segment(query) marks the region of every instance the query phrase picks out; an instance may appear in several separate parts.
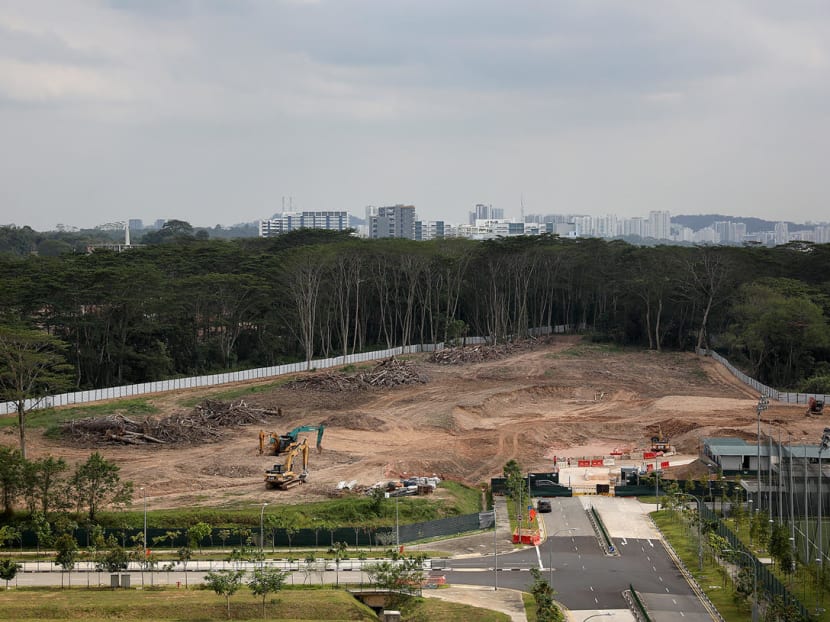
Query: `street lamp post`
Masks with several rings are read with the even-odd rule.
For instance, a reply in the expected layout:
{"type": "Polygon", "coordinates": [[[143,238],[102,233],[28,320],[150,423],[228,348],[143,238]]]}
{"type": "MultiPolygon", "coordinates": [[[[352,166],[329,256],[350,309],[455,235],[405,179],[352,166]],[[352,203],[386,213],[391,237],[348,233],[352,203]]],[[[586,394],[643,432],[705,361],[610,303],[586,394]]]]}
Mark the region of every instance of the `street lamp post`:
{"type": "Polygon", "coordinates": [[[263,502],[261,507],[260,528],[260,568],[262,568],[264,563],[264,513],[265,509],[268,504],[267,502],[263,502]]]}
{"type": "Polygon", "coordinates": [[[703,560],[702,537],[702,531],[701,527],[702,521],[702,500],[696,496],[689,493],[677,493],[677,497],[684,496],[693,498],[698,503],[698,552],[699,570],[703,570],[703,560]]]}
{"type": "Polygon", "coordinates": [[[823,574],[823,544],[822,521],[823,503],[822,478],[822,452],[830,447],[830,428],[825,428],[823,432],[818,454],[818,517],[818,568],[819,574],[823,574]]]}
{"type": "Polygon", "coordinates": [[[493,510],[494,532],[494,591],[498,591],[498,562],[497,539],[497,523],[495,501],[494,503],[493,510]]]}
{"type": "Polygon", "coordinates": [[[756,407],[757,413],[757,462],[756,466],[757,476],[758,505],[757,509],[760,510],[762,506],[760,499],[761,491],[761,453],[760,448],[761,414],[768,406],[768,401],[767,397],[762,395],[759,399],[758,403],[756,407]]]}
{"type": "Polygon", "coordinates": [[[550,540],[549,545],[549,584],[552,589],[553,583],[553,572],[552,561],[553,543],[552,538],[560,533],[577,531],[577,528],[568,528],[566,529],[561,529],[556,531],[547,538],[550,540]]]}
{"type": "Polygon", "coordinates": [[[749,553],[745,551],[726,549],[725,552],[735,553],[744,555],[752,562],[753,568],[753,594],[752,617],[752,622],[757,622],[758,616],[757,587],[757,559],[749,553]]]}
{"type": "Polygon", "coordinates": [[[142,571],[142,588],[144,585],[144,572],[148,555],[147,554],[147,513],[146,490],[144,486],[140,488],[143,494],[143,553],[141,565],[142,571]]]}

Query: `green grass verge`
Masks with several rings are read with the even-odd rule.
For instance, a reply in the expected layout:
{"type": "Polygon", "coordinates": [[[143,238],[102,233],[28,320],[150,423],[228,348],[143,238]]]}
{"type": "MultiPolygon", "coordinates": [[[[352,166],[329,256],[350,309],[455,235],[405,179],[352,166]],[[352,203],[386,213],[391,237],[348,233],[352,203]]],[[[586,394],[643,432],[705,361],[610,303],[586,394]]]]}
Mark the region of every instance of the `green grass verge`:
{"type": "MultiPolygon", "coordinates": [[[[660,530],[670,543],[707,596],[727,622],[745,622],[750,614],[750,603],[747,599],[736,602],[732,586],[723,567],[705,558],[702,572],[698,568],[698,550],[697,535],[693,528],[686,526],[678,518],[678,513],[664,510],[651,514],[660,530]]],[[[643,589],[635,585],[636,589],[643,589]]]]}
{"type": "MultiPolygon", "coordinates": [[[[58,409],[54,408],[39,409],[28,411],[26,415],[26,428],[31,429],[47,429],[47,434],[54,435],[58,431],[61,424],[72,419],[78,419],[90,417],[101,417],[114,414],[122,414],[128,417],[141,419],[149,415],[155,414],[159,411],[148,398],[134,398],[115,401],[63,408],[58,409]]],[[[17,416],[0,417],[0,427],[17,426],[17,416]]]]}
{"type": "Polygon", "coordinates": [[[537,622],[536,606],[534,598],[532,594],[526,592],[522,592],[522,598],[526,615],[528,622],[537,622]]]}
{"type": "Polygon", "coordinates": [[[619,345],[612,343],[593,343],[583,342],[555,353],[546,354],[546,358],[553,359],[594,357],[600,355],[619,354],[627,351],[626,349],[619,345]]]}
{"type": "MultiPolygon", "coordinates": [[[[277,516],[300,528],[314,528],[316,524],[327,523],[338,525],[372,527],[393,525],[395,521],[395,499],[384,500],[377,513],[373,511],[371,498],[364,496],[355,496],[304,504],[275,506],[266,510],[266,516],[277,516]]],[[[451,516],[470,514],[480,511],[481,494],[478,489],[454,482],[442,482],[441,487],[451,493],[447,499],[439,499],[432,497],[400,497],[398,503],[399,519],[402,524],[428,521],[451,516]]],[[[259,527],[261,505],[241,509],[235,503],[233,508],[193,507],[148,511],[148,527],[164,529],[181,529],[203,521],[215,528],[231,528],[237,526],[259,527]]],[[[109,528],[139,528],[143,525],[144,511],[133,510],[120,512],[102,512],[99,516],[100,523],[109,528]]]]}
{"type": "MultiPolygon", "coordinates": [[[[92,622],[108,622],[114,619],[136,621],[171,620],[192,622],[227,619],[225,599],[206,589],[165,589],[127,590],[91,589],[74,587],[70,589],[16,589],[0,593],[0,607],[4,620],[82,620],[92,622]]],[[[322,587],[318,589],[287,589],[266,598],[266,615],[267,619],[302,621],[378,620],[373,612],[344,590],[322,587]]],[[[488,622],[504,622],[510,619],[506,614],[432,598],[413,598],[402,607],[403,619],[408,622],[439,620],[451,622],[466,622],[473,620],[488,622]]],[[[230,599],[230,620],[262,620],[261,601],[244,588],[230,599]]]]}
{"type": "Polygon", "coordinates": [[[266,392],[277,388],[294,379],[294,375],[286,377],[282,377],[278,380],[274,381],[223,390],[219,389],[208,394],[197,397],[187,397],[176,402],[183,407],[193,407],[202,403],[205,399],[209,399],[223,401],[231,401],[248,396],[266,392]]]}

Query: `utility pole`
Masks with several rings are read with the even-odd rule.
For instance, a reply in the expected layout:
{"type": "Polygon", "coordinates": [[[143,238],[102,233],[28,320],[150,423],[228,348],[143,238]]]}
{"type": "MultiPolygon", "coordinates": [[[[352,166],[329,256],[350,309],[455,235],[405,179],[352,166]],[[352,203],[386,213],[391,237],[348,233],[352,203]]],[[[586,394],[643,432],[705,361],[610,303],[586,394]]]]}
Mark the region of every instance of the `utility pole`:
{"type": "Polygon", "coordinates": [[[494,499],[493,511],[494,529],[494,591],[498,591],[498,562],[497,539],[497,519],[495,501],[494,499]]]}

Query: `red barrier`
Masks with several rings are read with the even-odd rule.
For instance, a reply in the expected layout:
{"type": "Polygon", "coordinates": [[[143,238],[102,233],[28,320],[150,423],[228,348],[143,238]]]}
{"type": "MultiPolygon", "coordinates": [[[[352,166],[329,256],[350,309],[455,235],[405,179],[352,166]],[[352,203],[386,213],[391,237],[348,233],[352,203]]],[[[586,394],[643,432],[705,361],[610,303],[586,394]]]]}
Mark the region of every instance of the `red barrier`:
{"type": "Polygon", "coordinates": [[[590,461],[588,460],[578,460],[578,467],[589,467],[590,465],[590,461]]]}
{"type": "Polygon", "coordinates": [[[604,463],[603,459],[593,459],[590,461],[592,467],[601,467],[605,464],[604,463]]]}
{"type": "Polygon", "coordinates": [[[536,546],[541,542],[540,535],[538,530],[532,530],[522,529],[520,535],[519,530],[514,531],[512,540],[514,544],[520,543],[536,546]]]}
{"type": "Polygon", "coordinates": [[[665,469],[670,467],[670,462],[668,461],[664,461],[660,463],[660,467],[661,469],[665,469]]]}
{"type": "Polygon", "coordinates": [[[652,459],[656,458],[656,452],[644,452],[643,455],[643,459],[652,459]]]}
{"type": "Polygon", "coordinates": [[[653,471],[654,469],[654,465],[650,463],[646,465],[646,471],[649,472],[653,471]]]}

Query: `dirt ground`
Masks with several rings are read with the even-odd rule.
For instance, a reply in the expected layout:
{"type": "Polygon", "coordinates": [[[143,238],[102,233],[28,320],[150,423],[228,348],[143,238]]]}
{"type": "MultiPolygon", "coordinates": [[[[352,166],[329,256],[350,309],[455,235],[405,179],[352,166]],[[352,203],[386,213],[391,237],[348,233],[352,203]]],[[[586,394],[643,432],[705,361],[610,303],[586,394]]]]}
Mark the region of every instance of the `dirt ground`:
{"type": "MultiPolygon", "coordinates": [[[[733,436],[755,439],[757,393],[740,383],[715,361],[688,353],[614,352],[590,347],[579,357],[567,352],[579,339],[564,337],[500,360],[453,366],[430,364],[424,354],[413,357],[430,382],[364,392],[336,393],[275,388],[245,398],[248,403],[283,411],[282,418],[271,417],[263,428],[282,434],[302,424],[326,424],[322,453],[311,452],[308,483],[287,491],[265,490],[262,478],[264,469],[283,459],[258,455],[258,428],[249,426],[228,431],[222,442],[194,446],[101,446],[98,451],[121,466],[122,476],[147,489],[148,505],[154,509],[186,505],[249,505],[265,502],[295,503],[326,498],[338,482],[355,480],[365,485],[401,475],[436,475],[475,484],[500,474],[505,461],[515,457],[525,469],[543,471],[553,466],[552,457],[606,456],[614,450],[633,451],[645,449],[651,436],[661,430],[680,453],[697,454],[702,436],[733,436]]],[[[825,422],[804,416],[805,407],[773,403],[763,416],[765,430],[780,427],[783,441],[818,442],[825,422]]],[[[28,442],[31,457],[46,455],[62,456],[72,463],[85,459],[91,450],[72,447],[33,433],[28,442]]],[[[188,411],[180,402],[228,390],[224,387],[155,395],[150,398],[163,415],[188,411]]],[[[13,446],[16,437],[11,429],[1,441],[13,446]]]]}

